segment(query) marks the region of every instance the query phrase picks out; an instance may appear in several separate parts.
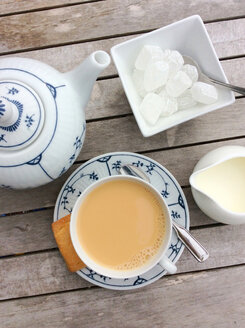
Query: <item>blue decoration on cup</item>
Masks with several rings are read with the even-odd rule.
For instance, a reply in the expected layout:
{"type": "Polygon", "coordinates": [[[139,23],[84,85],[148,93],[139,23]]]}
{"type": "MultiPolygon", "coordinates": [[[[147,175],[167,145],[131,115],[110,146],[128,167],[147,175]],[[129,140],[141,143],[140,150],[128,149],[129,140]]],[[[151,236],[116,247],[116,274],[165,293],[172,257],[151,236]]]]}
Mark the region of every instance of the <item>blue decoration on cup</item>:
{"type": "Polygon", "coordinates": [[[132,164],[137,167],[140,167],[144,166],[144,163],[139,160],[137,162],[133,162],[132,164]]]}
{"type": "Polygon", "coordinates": [[[133,284],[134,286],[144,284],[146,281],[147,283],[147,280],[139,276],[138,276],[136,280],[135,280],[133,284]]]}
{"type": "Polygon", "coordinates": [[[161,195],[165,198],[168,198],[169,194],[168,189],[168,183],[165,182],[165,189],[161,191],[161,195]]]}
{"type": "Polygon", "coordinates": [[[177,211],[173,211],[172,209],[171,213],[171,217],[174,219],[177,219],[181,217],[179,213],[177,211]]]}
{"type": "Polygon", "coordinates": [[[96,180],[94,181],[98,180],[98,176],[94,171],[90,174],[89,175],[90,180],[96,180]]]}
{"type": "Polygon", "coordinates": [[[111,156],[106,156],[102,157],[96,160],[99,162],[103,163],[107,163],[111,158],[111,156]]]}
{"type": "Polygon", "coordinates": [[[111,156],[105,156],[96,160],[99,162],[104,163],[106,164],[109,175],[111,175],[111,171],[110,168],[108,164],[108,162],[111,158],[111,156]]]}
{"type": "Polygon", "coordinates": [[[179,195],[178,200],[179,205],[184,209],[185,209],[185,205],[183,199],[181,195],[179,195]]]}
{"type": "Polygon", "coordinates": [[[88,277],[91,279],[96,280],[96,276],[103,280],[104,281],[108,280],[107,279],[109,280],[112,279],[103,275],[98,274],[94,271],[88,268],[85,269],[88,271],[88,277]]]}
{"type": "Polygon", "coordinates": [[[112,169],[119,170],[121,166],[121,161],[119,160],[114,163],[112,163],[112,169]]]}
{"type": "Polygon", "coordinates": [[[178,254],[181,248],[182,244],[180,240],[178,240],[177,243],[173,244],[171,242],[171,246],[169,248],[171,251],[170,257],[171,256],[174,254],[178,254]]]}
{"type": "Polygon", "coordinates": [[[148,164],[150,165],[146,165],[147,170],[146,173],[150,173],[148,174],[152,175],[152,171],[154,171],[154,169],[155,165],[152,163],[148,164]]]}

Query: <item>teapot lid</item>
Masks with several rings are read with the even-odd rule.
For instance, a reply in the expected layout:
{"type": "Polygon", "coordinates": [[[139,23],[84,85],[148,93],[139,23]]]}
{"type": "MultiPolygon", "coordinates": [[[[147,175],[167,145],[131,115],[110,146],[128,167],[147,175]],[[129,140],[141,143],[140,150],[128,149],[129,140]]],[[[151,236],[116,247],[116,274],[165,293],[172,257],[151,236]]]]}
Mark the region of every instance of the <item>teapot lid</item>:
{"type": "Polygon", "coordinates": [[[18,150],[27,146],[37,138],[43,127],[45,116],[45,111],[41,99],[33,89],[21,81],[16,81],[11,79],[9,80],[0,80],[0,126],[1,130],[0,135],[0,149],[9,150],[18,150]]]}
{"type": "Polygon", "coordinates": [[[11,168],[11,174],[15,173],[17,168],[23,165],[38,165],[41,167],[43,162],[47,160],[52,155],[57,144],[56,140],[62,136],[58,130],[63,121],[64,113],[63,108],[68,108],[70,101],[71,89],[67,84],[62,74],[46,64],[33,59],[16,57],[6,57],[0,60],[0,163],[0,167],[11,168]]]}

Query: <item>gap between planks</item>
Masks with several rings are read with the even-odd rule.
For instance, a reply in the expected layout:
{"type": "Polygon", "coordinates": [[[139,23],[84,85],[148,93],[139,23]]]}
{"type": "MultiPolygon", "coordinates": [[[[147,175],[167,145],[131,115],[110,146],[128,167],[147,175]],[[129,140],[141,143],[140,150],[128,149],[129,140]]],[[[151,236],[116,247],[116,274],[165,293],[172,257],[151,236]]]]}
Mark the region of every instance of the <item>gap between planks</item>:
{"type": "Polygon", "coordinates": [[[18,258],[34,255],[37,255],[45,253],[51,253],[57,251],[58,251],[58,247],[52,247],[54,248],[50,248],[34,251],[30,251],[22,253],[11,254],[4,256],[0,256],[0,261],[3,260],[19,257],[18,258]]]}
{"type": "Polygon", "coordinates": [[[0,18],[2,17],[18,15],[22,14],[26,14],[36,12],[50,10],[65,7],[72,7],[78,5],[86,4],[96,2],[100,2],[105,1],[107,0],[85,0],[81,1],[72,3],[66,3],[57,5],[41,7],[32,9],[29,9],[6,13],[2,14],[0,12],[0,18]]]}
{"type": "MultiPolygon", "coordinates": [[[[49,5],[42,7],[38,7],[33,9],[29,9],[17,11],[12,11],[7,13],[1,14],[0,12],[0,17],[11,16],[15,15],[26,14],[35,12],[44,11],[60,8],[65,7],[72,7],[80,5],[87,4],[95,2],[99,2],[108,1],[106,0],[82,0],[84,1],[79,1],[72,3],[66,3],[55,5],[49,5]]],[[[245,15],[237,15],[229,17],[224,17],[211,20],[205,20],[204,22],[205,24],[212,23],[227,21],[228,21],[245,18],[245,15]]],[[[149,32],[153,30],[154,29],[150,29],[146,31],[149,32]]]]}
{"type": "MultiPolygon", "coordinates": [[[[38,49],[44,49],[58,46],[63,45],[69,45],[78,43],[91,42],[97,40],[103,40],[106,38],[114,38],[118,36],[125,35],[130,35],[134,33],[138,34],[139,33],[151,31],[154,29],[158,28],[164,18],[165,18],[166,22],[165,23],[166,25],[171,22],[170,18],[168,13],[162,17],[156,17],[156,21],[154,25],[149,21],[144,23],[140,31],[136,28],[140,25],[135,23],[137,23],[138,16],[134,17],[134,13],[130,11],[131,7],[134,3],[129,1],[125,3],[124,9],[122,7],[122,12],[118,13],[120,8],[120,2],[114,1],[108,1],[105,6],[103,6],[104,0],[101,7],[100,2],[95,2],[94,6],[92,2],[91,8],[96,9],[99,15],[100,11],[105,15],[104,11],[107,10],[105,18],[106,17],[109,19],[111,16],[111,24],[114,25],[118,15],[119,18],[125,14],[129,14],[130,12],[132,23],[127,27],[122,27],[117,34],[115,29],[113,29],[116,33],[112,35],[110,34],[112,29],[105,28],[104,34],[98,33],[83,33],[88,35],[87,40],[79,38],[79,35],[69,36],[71,37],[67,39],[64,35],[62,43],[62,37],[60,43],[56,44],[57,38],[52,40],[54,41],[53,44],[50,37],[50,42],[46,39],[46,44],[40,47],[39,46],[35,46],[36,42],[27,42],[25,49],[31,51],[38,49]],[[132,32],[133,29],[136,29],[136,32],[132,32]],[[108,12],[108,7],[110,9],[108,12]]],[[[238,3],[238,4],[229,10],[228,5],[226,9],[221,9],[215,14],[223,17],[217,17],[213,14],[207,13],[201,9],[195,9],[194,7],[189,11],[183,9],[177,18],[183,18],[183,16],[188,16],[188,14],[194,14],[198,13],[205,16],[203,16],[205,22],[217,22],[228,21],[227,14],[231,13],[230,20],[235,20],[244,17],[240,12],[244,9],[243,5],[238,3]],[[239,15],[236,15],[238,10],[239,11],[239,15]]],[[[148,1],[143,1],[139,6],[136,2],[135,6],[139,9],[147,11],[149,7],[148,1]]],[[[16,49],[18,48],[16,45],[15,49],[11,50],[6,49],[4,53],[9,54],[17,53],[22,50],[16,49]]],[[[151,9],[158,11],[162,9],[162,4],[156,2],[151,9]]],[[[80,7],[84,11],[86,16],[86,11],[89,7],[89,4],[85,5],[81,4],[80,7]]],[[[79,21],[76,20],[74,23],[77,27],[81,27],[79,21]]],[[[25,17],[22,17],[18,23],[21,29],[21,24],[25,17]]],[[[56,14],[55,10],[63,9],[62,8],[54,9],[53,15],[56,14]]],[[[34,19],[36,13],[32,13],[35,15],[30,17],[34,19]]],[[[71,15],[72,14],[75,9],[71,11],[71,15]]],[[[56,23],[59,24],[59,18],[56,23]]],[[[188,8],[188,2],[186,6],[188,8]]],[[[202,5],[200,2],[200,8],[202,5]]],[[[3,22],[3,28],[4,26],[4,20],[3,22]]],[[[209,8],[212,9],[212,6],[209,8]]],[[[181,6],[179,9],[181,10],[181,6]]],[[[96,17],[92,17],[92,19],[96,17]]],[[[14,19],[13,24],[14,25],[14,19]]]]}
{"type": "MultiPolygon", "coordinates": [[[[94,38],[85,39],[68,42],[58,43],[54,45],[50,44],[50,45],[35,47],[26,48],[21,50],[4,51],[0,53],[0,57],[2,56],[18,54],[29,52],[33,52],[36,51],[49,49],[76,45],[87,43],[102,41],[106,40],[115,39],[123,37],[134,36],[136,37],[153,31],[161,27],[158,27],[153,29],[147,30],[142,30],[125,33],[121,33],[94,38]]],[[[235,56],[237,55],[232,56],[224,57],[219,58],[221,61],[231,59],[241,58],[245,56],[245,52],[244,54],[235,56]]],[[[218,21],[213,21],[207,22],[209,23],[203,22],[206,24],[220,22],[224,21],[222,20],[218,21]]],[[[105,0],[99,0],[95,1],[91,1],[93,2],[102,1],[107,1],[105,0]]],[[[245,16],[243,17],[238,17],[244,20],[245,16]]],[[[111,76],[114,77],[118,77],[118,75],[114,75],[116,76],[111,76]]],[[[234,20],[239,19],[235,18],[231,20],[234,20]]],[[[111,78],[109,75],[107,78],[111,78]]],[[[106,79],[104,78],[99,78],[102,79],[106,79]]]]}
{"type": "MultiPolygon", "coordinates": [[[[62,291],[49,292],[36,295],[32,295],[17,297],[15,297],[7,299],[0,299],[0,303],[8,302],[12,302],[17,300],[21,301],[21,300],[48,296],[60,294],[73,293],[79,291],[84,291],[93,289],[94,290],[103,290],[103,287],[102,287],[95,285],[91,285],[73,289],[61,290],[62,291]]],[[[190,275],[199,275],[203,273],[224,270],[229,270],[233,268],[243,267],[244,266],[245,268],[245,263],[240,263],[233,265],[229,265],[218,267],[209,268],[202,270],[194,270],[186,272],[182,272],[175,274],[172,275],[168,274],[163,276],[156,281],[160,281],[167,278],[168,279],[174,279],[183,276],[190,275]]],[[[109,292],[111,290],[105,289],[109,292]]],[[[83,279],[82,277],[79,278],[83,279]]],[[[153,284],[156,283],[155,281],[153,284]]]]}
{"type": "MultiPolygon", "coordinates": [[[[16,56],[22,57],[31,58],[45,62],[56,69],[61,72],[65,72],[70,70],[81,63],[81,58],[85,58],[92,52],[100,48],[108,53],[113,45],[132,39],[128,37],[120,37],[122,38],[111,39],[88,43],[78,44],[62,47],[58,47],[47,49],[23,52],[16,56]],[[65,56],[67,61],[62,61],[65,56]]],[[[241,31],[243,31],[245,23],[245,19],[240,20],[236,20],[231,23],[219,23],[206,25],[209,34],[215,47],[219,58],[233,57],[237,57],[237,60],[223,62],[224,69],[229,71],[228,72],[229,77],[233,79],[233,74],[232,76],[230,67],[232,63],[237,66],[242,65],[243,60],[239,60],[239,56],[244,53],[245,43],[241,36],[241,31]]],[[[117,77],[118,75],[115,67],[112,63],[101,75],[97,80],[103,80],[117,77]]]]}
{"type": "Polygon", "coordinates": [[[244,276],[244,266],[238,266],[209,272],[181,275],[178,280],[171,276],[159,281],[146,288],[133,291],[112,291],[100,289],[81,291],[70,293],[33,298],[1,303],[1,317],[5,323],[5,327],[33,327],[33,318],[35,318],[35,327],[60,327],[61,321],[67,327],[81,327],[81,321],[86,328],[97,327],[129,327],[133,328],[164,327],[178,328],[183,327],[198,327],[202,328],[211,327],[244,327],[244,286],[242,277],[244,276]]]}

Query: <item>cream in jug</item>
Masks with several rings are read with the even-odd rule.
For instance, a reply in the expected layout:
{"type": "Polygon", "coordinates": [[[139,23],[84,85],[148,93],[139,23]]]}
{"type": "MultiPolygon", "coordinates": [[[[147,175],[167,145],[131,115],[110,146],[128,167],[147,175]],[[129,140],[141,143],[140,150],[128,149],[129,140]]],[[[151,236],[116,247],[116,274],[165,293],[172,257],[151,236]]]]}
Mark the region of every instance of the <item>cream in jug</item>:
{"type": "Polygon", "coordinates": [[[195,201],[198,206],[206,215],[215,220],[227,224],[238,224],[245,223],[245,147],[234,145],[227,145],[212,150],[204,155],[195,166],[193,172],[190,177],[190,182],[192,194],[195,201]]]}
{"type": "Polygon", "coordinates": [[[196,187],[201,191],[206,194],[226,209],[232,211],[232,212],[243,213],[245,212],[245,158],[242,157],[235,158],[229,159],[219,164],[212,166],[207,169],[200,172],[195,176],[194,181],[196,187]]]}

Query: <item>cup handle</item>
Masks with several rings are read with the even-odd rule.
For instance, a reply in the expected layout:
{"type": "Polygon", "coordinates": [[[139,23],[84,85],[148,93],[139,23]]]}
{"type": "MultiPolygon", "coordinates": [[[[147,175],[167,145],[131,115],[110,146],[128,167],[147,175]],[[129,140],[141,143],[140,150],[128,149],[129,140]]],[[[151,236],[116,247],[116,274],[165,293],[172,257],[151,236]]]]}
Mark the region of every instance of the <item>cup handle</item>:
{"type": "Polygon", "coordinates": [[[176,273],[177,269],[176,265],[165,256],[163,256],[159,263],[168,273],[172,274],[176,273]]]}

